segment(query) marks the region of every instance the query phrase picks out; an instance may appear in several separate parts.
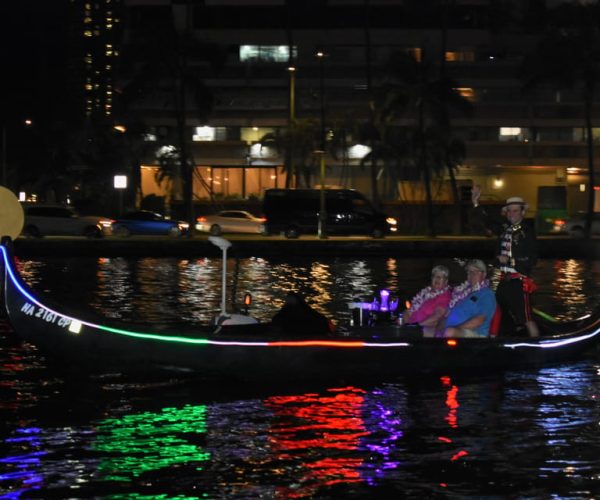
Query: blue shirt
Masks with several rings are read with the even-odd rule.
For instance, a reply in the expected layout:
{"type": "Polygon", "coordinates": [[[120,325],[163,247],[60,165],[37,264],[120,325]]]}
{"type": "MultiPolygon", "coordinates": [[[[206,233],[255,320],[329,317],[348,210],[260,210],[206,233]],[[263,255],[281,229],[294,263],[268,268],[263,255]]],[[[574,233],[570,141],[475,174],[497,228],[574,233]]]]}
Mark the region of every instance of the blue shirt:
{"type": "Polygon", "coordinates": [[[451,309],[446,322],[446,327],[454,327],[461,324],[475,316],[484,315],[485,317],[483,324],[473,330],[478,332],[480,336],[485,337],[489,335],[490,324],[496,309],[496,301],[494,293],[488,286],[469,295],[451,309]]]}

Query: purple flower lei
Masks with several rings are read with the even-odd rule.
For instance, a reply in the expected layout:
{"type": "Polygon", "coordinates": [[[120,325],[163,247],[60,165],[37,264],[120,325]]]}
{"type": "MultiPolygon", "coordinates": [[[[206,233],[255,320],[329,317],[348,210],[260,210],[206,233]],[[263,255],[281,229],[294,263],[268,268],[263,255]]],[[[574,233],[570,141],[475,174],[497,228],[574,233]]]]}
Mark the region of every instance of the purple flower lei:
{"type": "Polygon", "coordinates": [[[449,304],[450,309],[463,300],[471,294],[479,290],[489,287],[489,280],[485,279],[484,281],[478,283],[474,286],[471,286],[468,280],[459,285],[453,289],[452,293],[452,297],[449,304]]]}
{"type": "Polygon", "coordinates": [[[444,293],[451,288],[447,285],[443,288],[438,290],[433,289],[431,286],[427,286],[418,293],[415,296],[411,301],[411,305],[410,307],[411,313],[414,313],[420,309],[424,303],[444,293]]]}

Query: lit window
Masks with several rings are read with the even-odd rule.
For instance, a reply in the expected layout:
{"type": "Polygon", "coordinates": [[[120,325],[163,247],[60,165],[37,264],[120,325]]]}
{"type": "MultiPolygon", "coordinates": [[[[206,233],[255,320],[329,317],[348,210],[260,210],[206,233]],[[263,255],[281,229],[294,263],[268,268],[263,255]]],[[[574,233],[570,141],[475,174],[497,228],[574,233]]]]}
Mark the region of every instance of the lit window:
{"type": "Polygon", "coordinates": [[[193,137],[193,141],[215,141],[215,127],[204,126],[202,127],[196,127],[193,137]]]}
{"type": "Polygon", "coordinates": [[[447,51],[445,54],[445,60],[448,62],[474,62],[475,58],[475,55],[473,51],[447,51]]]}
{"type": "Polygon", "coordinates": [[[240,127],[240,136],[241,140],[247,143],[254,143],[259,141],[266,135],[271,134],[275,134],[275,128],[257,127],[240,127]]]}
{"type": "Polygon", "coordinates": [[[499,141],[527,141],[529,138],[529,133],[528,129],[519,127],[500,127],[499,136],[499,141]]]}
{"type": "Polygon", "coordinates": [[[91,30],[85,30],[83,33],[84,36],[87,37],[92,37],[92,33],[91,30]]]}
{"type": "MultiPolygon", "coordinates": [[[[288,62],[290,57],[288,45],[267,46],[265,45],[241,45],[239,51],[240,61],[254,61],[277,62],[288,62]]],[[[295,57],[297,50],[295,46],[292,49],[293,56],[295,57]]]]}

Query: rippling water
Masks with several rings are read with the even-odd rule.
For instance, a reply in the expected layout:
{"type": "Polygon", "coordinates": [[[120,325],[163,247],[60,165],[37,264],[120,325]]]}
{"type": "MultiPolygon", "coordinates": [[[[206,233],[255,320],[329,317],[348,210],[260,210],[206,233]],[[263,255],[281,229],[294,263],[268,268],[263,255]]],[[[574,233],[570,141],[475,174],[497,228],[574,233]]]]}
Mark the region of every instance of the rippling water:
{"type": "MultiPolygon", "coordinates": [[[[83,310],[92,309],[105,316],[127,320],[167,324],[208,322],[220,311],[222,260],[209,258],[190,260],[172,258],[112,259],[54,259],[20,261],[20,272],[36,290],[46,293],[60,304],[67,303],[83,310]]],[[[360,259],[282,260],[255,258],[229,260],[227,266],[228,299],[241,302],[244,292],[251,292],[254,300],[252,315],[261,320],[268,320],[283,303],[285,295],[290,290],[301,292],[315,308],[343,323],[350,318],[346,303],[357,299],[370,301],[381,288],[387,288],[402,301],[409,299],[429,280],[431,266],[442,263],[451,269],[451,282],[457,283],[464,280],[464,271],[457,262],[450,260],[381,258],[360,259]]],[[[600,301],[600,262],[575,260],[542,260],[535,271],[540,290],[535,295],[535,305],[560,319],[577,317],[594,309],[600,301]]]]}
{"type": "MultiPolygon", "coordinates": [[[[19,344],[10,332],[0,332],[0,498],[296,498],[479,497],[592,498],[600,489],[600,363],[596,355],[568,365],[478,379],[446,377],[387,380],[375,385],[267,387],[222,385],[195,380],[126,380],[111,374],[93,379],[67,380],[50,369],[33,347],[19,344]]],[[[219,311],[221,261],[203,258],[195,260],[165,259],[53,259],[19,262],[24,276],[35,289],[47,293],[55,300],[122,319],[173,324],[206,322],[219,311]]],[[[356,298],[368,299],[384,285],[401,298],[410,297],[427,279],[433,261],[393,259],[266,260],[254,258],[228,262],[228,284],[238,298],[247,290],[254,295],[253,315],[266,320],[282,302],[289,289],[301,291],[315,307],[343,322],[348,316],[345,303],[356,298]]],[[[540,286],[536,306],[560,318],[578,317],[597,307],[600,266],[595,261],[541,261],[536,276],[540,286]]],[[[457,263],[442,262],[450,265],[454,281],[463,279],[457,263]]]]}

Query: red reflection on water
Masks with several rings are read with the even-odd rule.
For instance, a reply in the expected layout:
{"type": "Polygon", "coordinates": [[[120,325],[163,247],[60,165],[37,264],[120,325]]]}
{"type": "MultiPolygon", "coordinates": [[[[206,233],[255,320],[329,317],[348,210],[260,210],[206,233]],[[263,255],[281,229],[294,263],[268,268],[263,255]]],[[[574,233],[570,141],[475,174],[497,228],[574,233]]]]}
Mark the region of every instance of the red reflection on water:
{"type": "Polygon", "coordinates": [[[446,404],[450,410],[445,418],[445,419],[453,429],[458,427],[457,410],[459,406],[457,399],[458,389],[459,387],[453,386],[447,393],[446,404]]]}
{"type": "MultiPolygon", "coordinates": [[[[440,379],[444,387],[450,387],[446,393],[446,398],[445,403],[449,410],[444,419],[452,429],[456,429],[459,427],[458,422],[458,417],[457,412],[460,405],[458,401],[458,394],[459,390],[458,386],[452,384],[451,377],[445,376],[440,379]]],[[[455,461],[469,454],[464,450],[460,450],[451,457],[451,461],[455,461]]],[[[450,438],[441,436],[437,438],[444,443],[451,443],[454,441],[450,438]]]]}
{"type": "Polygon", "coordinates": [[[329,389],[327,395],[309,394],[290,396],[275,396],[267,399],[264,404],[274,412],[276,419],[270,434],[270,445],[279,460],[297,460],[304,468],[305,472],[299,479],[299,483],[307,486],[300,488],[279,488],[278,494],[287,498],[303,497],[321,487],[341,483],[353,483],[363,481],[358,470],[364,464],[361,458],[339,456],[316,459],[312,457],[321,456],[320,450],[331,449],[349,451],[357,450],[360,438],[369,434],[361,415],[365,391],[354,387],[345,388],[329,389]]]}
{"type": "Polygon", "coordinates": [[[458,452],[453,456],[452,456],[451,460],[454,461],[464,456],[468,455],[468,452],[464,450],[462,450],[458,452]]]}

